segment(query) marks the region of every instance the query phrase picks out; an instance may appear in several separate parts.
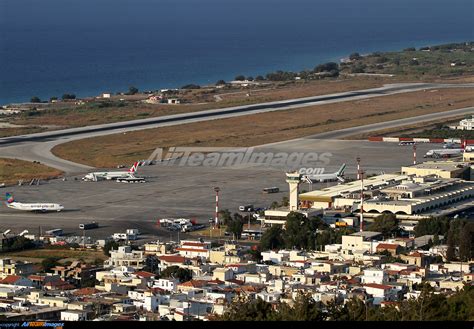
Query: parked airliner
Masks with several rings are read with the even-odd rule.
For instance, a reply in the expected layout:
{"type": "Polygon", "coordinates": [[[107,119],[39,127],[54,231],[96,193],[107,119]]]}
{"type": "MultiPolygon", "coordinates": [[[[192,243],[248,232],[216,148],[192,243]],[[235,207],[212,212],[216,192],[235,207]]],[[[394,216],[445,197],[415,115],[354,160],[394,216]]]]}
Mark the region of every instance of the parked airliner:
{"type": "Polygon", "coordinates": [[[16,202],[12,194],[10,193],[6,193],[6,203],[7,207],[18,210],[38,212],[58,211],[59,212],[65,208],[61,204],[51,203],[26,203],[16,202]]]}
{"type": "Polygon", "coordinates": [[[139,163],[140,162],[135,162],[133,166],[127,171],[118,171],[112,172],[114,171],[104,172],[94,172],[88,173],[84,178],[83,176],[83,180],[90,181],[96,181],[105,179],[108,180],[116,179],[121,178],[135,178],[134,174],[137,170],[139,163]]]}

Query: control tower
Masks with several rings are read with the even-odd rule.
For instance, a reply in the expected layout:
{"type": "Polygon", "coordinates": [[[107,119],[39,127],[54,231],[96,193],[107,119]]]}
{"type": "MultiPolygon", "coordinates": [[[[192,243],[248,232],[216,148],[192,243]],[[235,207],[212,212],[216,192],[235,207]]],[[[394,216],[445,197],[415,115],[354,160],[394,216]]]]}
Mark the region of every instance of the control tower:
{"type": "Polygon", "coordinates": [[[292,211],[296,211],[298,210],[299,202],[299,187],[301,180],[301,174],[297,172],[293,172],[291,173],[286,173],[286,181],[289,185],[289,210],[292,211]]]}

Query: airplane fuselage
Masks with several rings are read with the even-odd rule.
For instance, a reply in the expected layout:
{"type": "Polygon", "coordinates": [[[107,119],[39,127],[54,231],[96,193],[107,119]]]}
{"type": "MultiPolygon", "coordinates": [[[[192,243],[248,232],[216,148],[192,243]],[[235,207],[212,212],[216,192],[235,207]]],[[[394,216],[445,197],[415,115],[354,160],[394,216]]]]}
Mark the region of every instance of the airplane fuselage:
{"type": "Polygon", "coordinates": [[[64,209],[63,205],[51,203],[27,203],[13,202],[7,204],[8,207],[13,209],[25,211],[41,212],[45,212],[56,211],[58,212],[64,209]]]}
{"type": "Polygon", "coordinates": [[[131,177],[132,173],[128,171],[119,171],[117,172],[94,172],[87,174],[84,178],[86,179],[93,180],[95,176],[95,178],[110,180],[120,178],[124,178],[131,177]]]}
{"type": "Polygon", "coordinates": [[[307,175],[307,179],[308,178],[312,181],[317,182],[336,181],[338,180],[338,177],[335,175],[329,174],[325,175],[324,174],[320,175],[307,175]]]}

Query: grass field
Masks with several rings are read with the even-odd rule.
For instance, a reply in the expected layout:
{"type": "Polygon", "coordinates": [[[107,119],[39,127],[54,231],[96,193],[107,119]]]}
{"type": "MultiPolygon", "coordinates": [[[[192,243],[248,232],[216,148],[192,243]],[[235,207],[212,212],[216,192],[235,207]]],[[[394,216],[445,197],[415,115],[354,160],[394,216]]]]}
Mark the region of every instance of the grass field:
{"type": "Polygon", "coordinates": [[[107,258],[102,251],[88,250],[81,250],[59,249],[34,249],[28,250],[2,253],[1,256],[3,258],[7,258],[6,257],[18,260],[29,261],[35,263],[40,263],[43,259],[50,258],[59,258],[64,261],[67,260],[75,260],[82,259],[87,262],[93,262],[97,259],[103,261],[107,258]]]}
{"type": "Polygon", "coordinates": [[[27,181],[33,179],[33,178],[46,179],[52,178],[60,176],[62,172],[56,169],[51,168],[43,165],[21,160],[15,159],[10,159],[0,158],[0,183],[11,184],[16,184],[20,179],[27,181]]]}
{"type": "Polygon", "coordinates": [[[65,159],[98,167],[113,167],[118,164],[127,164],[139,159],[146,159],[158,147],[183,146],[211,146],[240,147],[251,146],[297,138],[323,132],[356,126],[466,107],[474,105],[474,94],[471,89],[454,88],[431,91],[421,91],[362,100],[307,107],[293,110],[272,112],[189,124],[138,131],[125,134],[105,136],[75,141],[56,146],[53,150],[54,154],[65,159]]]}

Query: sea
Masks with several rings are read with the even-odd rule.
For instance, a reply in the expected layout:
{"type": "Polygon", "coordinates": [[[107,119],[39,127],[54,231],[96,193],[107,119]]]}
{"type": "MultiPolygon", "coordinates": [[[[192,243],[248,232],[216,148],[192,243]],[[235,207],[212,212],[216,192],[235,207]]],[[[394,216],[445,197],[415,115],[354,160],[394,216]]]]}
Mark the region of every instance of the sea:
{"type": "Polygon", "coordinates": [[[0,0],[0,104],[29,101],[33,95],[45,100],[53,96],[61,97],[64,93],[73,93],[79,97],[94,96],[107,92],[127,91],[131,85],[143,90],[154,90],[180,87],[186,84],[211,84],[221,79],[228,81],[238,75],[255,76],[278,70],[301,71],[329,61],[337,61],[353,52],[363,53],[398,50],[405,48],[474,40],[474,1],[470,0],[0,0]]]}

